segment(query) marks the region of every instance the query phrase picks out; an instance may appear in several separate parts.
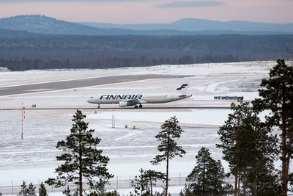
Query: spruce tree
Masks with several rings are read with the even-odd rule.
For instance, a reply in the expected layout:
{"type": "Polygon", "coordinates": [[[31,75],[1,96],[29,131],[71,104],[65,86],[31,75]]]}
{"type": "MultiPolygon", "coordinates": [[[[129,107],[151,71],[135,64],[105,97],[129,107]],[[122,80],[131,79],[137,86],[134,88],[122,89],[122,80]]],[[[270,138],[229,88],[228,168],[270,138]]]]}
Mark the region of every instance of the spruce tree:
{"type": "Polygon", "coordinates": [[[179,122],[175,116],[164,122],[161,126],[161,130],[157,136],[156,134],[156,138],[160,143],[157,148],[159,154],[155,156],[155,158],[151,161],[153,164],[157,164],[166,161],[166,175],[165,190],[164,194],[166,196],[168,195],[169,179],[169,161],[177,156],[181,157],[186,153],[181,146],[178,145],[177,142],[183,132],[182,128],[180,127],[179,122]]]}
{"type": "Polygon", "coordinates": [[[69,134],[66,139],[58,142],[56,148],[60,150],[61,154],[56,157],[58,162],[61,164],[56,168],[57,177],[49,179],[45,182],[50,185],[54,185],[57,187],[65,186],[69,183],[74,183],[77,187],[78,192],[80,196],[82,196],[84,191],[83,186],[84,183],[88,184],[91,190],[95,192],[104,192],[105,186],[109,179],[113,177],[108,171],[107,166],[109,158],[101,154],[104,152],[96,147],[102,140],[94,136],[95,129],[88,129],[88,124],[85,120],[86,116],[78,109],[73,117],[73,124],[69,134]]]}
{"type": "Polygon", "coordinates": [[[187,195],[196,195],[200,196],[215,195],[220,195],[224,193],[227,186],[224,182],[225,175],[223,166],[219,160],[217,161],[212,158],[208,149],[203,147],[202,147],[196,156],[196,165],[192,171],[188,176],[186,180],[187,182],[185,191],[187,195]]]}
{"type": "Polygon", "coordinates": [[[281,181],[282,191],[281,196],[286,196],[288,191],[289,170],[290,160],[292,157],[293,130],[289,128],[293,118],[293,67],[286,65],[284,60],[279,59],[276,66],[271,69],[269,74],[269,78],[263,79],[261,83],[261,87],[259,90],[259,94],[261,98],[256,100],[254,104],[255,109],[259,111],[269,110],[273,114],[267,117],[267,122],[270,126],[274,126],[278,127],[281,132],[280,135],[280,149],[282,166],[281,177],[281,181]]]}
{"type": "Polygon", "coordinates": [[[278,196],[280,193],[280,185],[279,187],[277,172],[274,167],[274,159],[277,153],[277,140],[275,135],[270,134],[271,129],[265,126],[256,115],[257,114],[252,113],[252,115],[249,115],[242,121],[238,131],[238,141],[236,146],[238,155],[238,157],[242,156],[245,160],[245,157],[247,160],[242,162],[242,166],[240,169],[240,174],[243,185],[244,194],[259,195],[274,196],[278,196]]]}
{"type": "Polygon", "coordinates": [[[228,119],[223,126],[219,129],[218,133],[220,137],[220,144],[216,145],[223,150],[224,158],[229,164],[231,173],[235,176],[234,195],[240,195],[241,182],[242,184],[242,190],[243,194],[247,194],[246,191],[253,195],[259,194],[263,192],[270,191],[275,195],[278,195],[278,187],[276,174],[273,163],[275,155],[277,154],[276,145],[276,136],[271,134],[271,127],[266,126],[266,124],[262,123],[258,116],[249,105],[249,103],[243,103],[239,105],[232,104],[232,109],[233,113],[229,114],[228,119]]]}
{"type": "Polygon", "coordinates": [[[239,129],[242,119],[246,118],[246,116],[248,112],[248,103],[244,103],[240,105],[231,104],[231,108],[233,112],[233,113],[229,114],[228,119],[223,126],[219,128],[218,134],[220,137],[220,144],[217,144],[217,147],[222,149],[224,156],[224,160],[226,160],[229,164],[230,169],[235,178],[234,185],[235,196],[238,196],[240,191],[239,189],[240,187],[240,171],[239,171],[241,167],[243,159],[240,155],[240,157],[238,157],[236,146],[237,148],[237,142],[239,142],[239,129]]]}
{"type": "Polygon", "coordinates": [[[39,189],[39,196],[48,196],[46,188],[44,184],[45,183],[41,183],[39,189]]]}

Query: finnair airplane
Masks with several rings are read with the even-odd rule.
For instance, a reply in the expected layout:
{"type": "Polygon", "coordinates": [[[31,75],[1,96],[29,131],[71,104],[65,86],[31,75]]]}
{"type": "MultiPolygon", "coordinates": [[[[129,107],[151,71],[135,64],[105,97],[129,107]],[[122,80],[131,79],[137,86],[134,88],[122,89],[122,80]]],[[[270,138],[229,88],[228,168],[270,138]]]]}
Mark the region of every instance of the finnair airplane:
{"type": "MultiPolygon", "coordinates": [[[[188,98],[192,96],[192,95],[183,94],[177,95],[165,95],[149,96],[145,96],[141,94],[117,94],[119,95],[105,94],[107,95],[102,95],[96,98],[92,97],[88,100],[88,103],[95,104],[97,104],[99,109],[101,104],[119,104],[120,107],[127,107],[142,108],[143,103],[144,104],[155,104],[172,102],[188,98]]],[[[177,88],[177,90],[181,90],[189,85],[185,84],[184,84],[177,88]]]]}

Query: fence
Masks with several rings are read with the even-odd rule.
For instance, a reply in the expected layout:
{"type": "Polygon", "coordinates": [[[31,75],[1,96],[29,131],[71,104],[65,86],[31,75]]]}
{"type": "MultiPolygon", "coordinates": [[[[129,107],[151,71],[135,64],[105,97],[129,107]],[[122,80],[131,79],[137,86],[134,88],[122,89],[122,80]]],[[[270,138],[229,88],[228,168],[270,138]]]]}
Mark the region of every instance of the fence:
{"type": "MultiPolygon", "coordinates": [[[[107,186],[107,190],[116,190],[131,189],[131,180],[129,179],[119,179],[117,176],[115,179],[111,180],[109,184],[107,186]]],[[[0,194],[1,192],[3,196],[8,195],[16,195],[19,193],[20,189],[20,185],[16,186],[12,185],[8,186],[0,186],[0,194]]],[[[185,184],[185,177],[171,177],[170,179],[169,186],[172,187],[183,187],[185,184]]],[[[47,191],[50,193],[59,192],[61,192],[65,189],[63,188],[56,188],[47,186],[47,191]]],[[[162,188],[163,185],[158,183],[158,184],[155,185],[155,187],[162,188]]],[[[36,192],[38,192],[39,186],[40,185],[35,185],[36,187],[36,192]]],[[[288,193],[288,196],[293,196],[293,193],[288,193]]]]}
{"type": "MultiPolygon", "coordinates": [[[[119,179],[117,176],[116,178],[111,180],[109,184],[106,186],[107,190],[114,190],[129,189],[133,188],[131,186],[131,179],[119,179]]],[[[20,189],[20,185],[15,185],[11,184],[10,186],[0,186],[0,194],[1,192],[3,196],[8,195],[16,195],[19,193],[20,189]]],[[[170,180],[169,185],[170,187],[175,186],[184,186],[185,182],[185,177],[171,177],[170,180]]],[[[65,189],[63,188],[57,188],[50,186],[46,186],[49,193],[57,192],[61,192],[65,189]]],[[[159,184],[159,183],[154,186],[161,188],[163,184],[159,184]]],[[[35,185],[36,187],[36,192],[38,192],[39,186],[40,185],[35,185]]]]}

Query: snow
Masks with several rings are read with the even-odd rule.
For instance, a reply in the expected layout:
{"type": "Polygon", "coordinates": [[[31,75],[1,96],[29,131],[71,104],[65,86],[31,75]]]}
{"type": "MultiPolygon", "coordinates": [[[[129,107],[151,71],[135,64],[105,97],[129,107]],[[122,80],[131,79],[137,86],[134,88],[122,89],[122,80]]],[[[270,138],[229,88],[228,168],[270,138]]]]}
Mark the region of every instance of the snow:
{"type": "MultiPolygon", "coordinates": [[[[192,65],[166,65],[151,67],[96,70],[59,70],[41,71],[37,70],[21,72],[0,72],[0,87],[54,81],[80,79],[116,75],[147,74],[171,74],[175,75],[182,74],[190,76],[185,78],[159,79],[154,79],[73,89],[45,92],[31,92],[27,94],[4,96],[0,97],[0,109],[20,107],[24,106],[29,108],[33,103],[40,107],[91,107],[86,101],[89,97],[107,93],[142,93],[148,95],[177,93],[175,89],[182,83],[188,83],[190,88],[186,91],[193,94],[192,98],[168,104],[170,106],[229,106],[231,102],[219,101],[214,101],[214,96],[244,96],[244,100],[250,100],[258,96],[257,89],[261,79],[267,76],[269,68],[276,63],[272,62],[242,62],[237,63],[200,64],[192,65]]],[[[214,146],[218,141],[217,130],[225,121],[230,111],[226,109],[211,109],[147,110],[142,111],[130,110],[84,110],[91,127],[95,129],[97,134],[102,140],[100,147],[110,158],[110,171],[120,179],[129,179],[136,175],[140,168],[149,169],[164,170],[164,165],[153,166],[149,163],[155,155],[157,142],[154,137],[159,131],[161,123],[174,115],[178,117],[184,132],[179,142],[187,152],[186,156],[171,161],[170,165],[171,177],[185,176],[192,171],[195,161],[195,155],[202,145],[208,147],[215,158],[222,159],[222,153],[214,146]],[[115,119],[115,128],[112,128],[112,115],[115,119]]],[[[0,140],[0,192],[1,186],[18,185],[24,180],[28,182],[39,183],[49,177],[54,177],[54,169],[57,164],[55,157],[58,152],[55,148],[57,141],[64,138],[69,132],[72,123],[71,119],[75,109],[70,110],[36,110],[26,111],[26,117],[24,123],[24,140],[20,140],[21,122],[21,111],[14,111],[0,110],[0,132],[2,140],[0,140]]],[[[227,170],[227,165],[224,161],[224,165],[227,170]]],[[[174,190],[180,190],[175,186],[174,190]]]]}
{"type": "Polygon", "coordinates": [[[21,72],[0,72],[0,87],[28,84],[40,83],[54,81],[81,79],[114,75],[158,74],[188,75],[189,77],[183,78],[161,79],[151,79],[133,82],[127,82],[116,84],[111,84],[81,88],[63,90],[46,92],[42,93],[31,91],[27,94],[21,95],[15,95],[0,97],[0,108],[24,107],[30,107],[35,104],[39,107],[86,107],[90,106],[86,101],[89,97],[107,93],[142,93],[146,95],[163,94],[173,94],[178,93],[175,89],[184,82],[189,84],[188,92],[194,95],[192,98],[179,103],[185,105],[194,104],[204,106],[213,106],[218,105],[229,106],[231,102],[214,102],[214,96],[244,96],[244,100],[250,100],[258,96],[256,89],[260,83],[262,78],[267,76],[268,70],[274,62],[244,62],[242,63],[197,64],[191,65],[172,65],[148,67],[136,68],[123,68],[99,70],[61,70],[41,71],[37,70],[21,72]],[[47,101],[52,99],[55,101],[47,101]]]}
{"type": "Polygon", "coordinates": [[[151,122],[149,123],[155,122],[160,123],[172,116],[176,116],[182,124],[213,125],[218,126],[223,124],[227,116],[230,111],[228,110],[216,110],[200,109],[186,110],[184,112],[174,111],[167,112],[163,111],[153,112],[149,111],[143,112],[139,112],[135,111],[127,112],[120,111],[116,112],[105,112],[94,114],[88,116],[89,119],[99,119],[101,120],[106,119],[110,120],[114,116],[116,120],[122,120],[126,121],[130,119],[135,122],[151,122]],[[147,114],[148,118],[146,120],[145,117],[147,114]]]}
{"type": "MultiPolygon", "coordinates": [[[[0,127],[2,131],[2,136],[7,139],[1,142],[0,158],[6,160],[0,163],[0,176],[7,176],[7,178],[0,178],[0,185],[7,185],[12,181],[19,184],[23,179],[37,183],[53,175],[53,170],[56,165],[55,157],[57,152],[55,148],[56,142],[68,134],[71,124],[71,120],[72,111],[27,111],[24,130],[25,139],[22,142],[19,137],[20,131],[20,116],[18,111],[9,111],[2,117],[0,127]],[[42,172],[42,176],[35,175],[42,172]]],[[[166,112],[162,112],[160,119],[156,119],[156,112],[150,112],[144,116],[137,113],[125,112],[125,116],[120,112],[105,112],[102,118],[98,118],[103,114],[94,114],[93,111],[86,111],[90,124],[90,128],[96,129],[96,133],[102,140],[101,147],[110,158],[110,170],[117,176],[122,179],[128,179],[136,175],[138,171],[141,167],[158,169],[162,170],[164,166],[152,166],[150,162],[154,156],[157,143],[154,136],[158,133],[161,122],[171,116],[166,112]],[[116,121],[116,128],[111,128],[111,118],[114,114],[116,121]],[[153,116],[149,121],[144,121],[145,116],[153,116]],[[134,124],[137,129],[132,129],[134,124]],[[125,128],[126,123],[129,128],[125,128]]],[[[171,163],[171,168],[173,168],[172,176],[176,177],[180,175],[185,175],[191,171],[194,157],[196,152],[203,145],[213,147],[217,139],[216,131],[218,125],[209,125],[197,123],[193,123],[188,120],[182,122],[182,126],[185,132],[180,142],[189,153],[183,158],[171,163]],[[183,168],[179,171],[175,168],[183,168]]],[[[178,112],[178,116],[184,118],[185,115],[190,116],[201,111],[197,110],[178,112]]]]}
{"type": "Polygon", "coordinates": [[[148,74],[174,74],[178,75],[183,74],[193,74],[204,77],[211,75],[218,75],[225,76],[225,74],[234,74],[235,76],[244,74],[248,75],[252,74],[255,75],[260,73],[264,74],[268,68],[269,68],[276,63],[271,61],[267,62],[252,62],[230,63],[220,63],[202,64],[180,65],[164,65],[148,67],[121,68],[107,69],[100,69],[90,70],[86,69],[76,70],[40,70],[20,71],[8,72],[10,71],[0,72],[0,86],[11,86],[27,84],[42,83],[46,82],[59,81],[79,79],[108,76],[113,75],[125,75],[148,74]]]}

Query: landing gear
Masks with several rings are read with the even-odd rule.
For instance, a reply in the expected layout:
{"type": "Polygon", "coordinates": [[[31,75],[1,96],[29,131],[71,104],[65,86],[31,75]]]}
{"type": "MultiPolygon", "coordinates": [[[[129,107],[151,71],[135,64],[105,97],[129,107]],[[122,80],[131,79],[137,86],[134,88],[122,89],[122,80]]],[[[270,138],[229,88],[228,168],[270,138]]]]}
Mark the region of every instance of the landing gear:
{"type": "Polygon", "coordinates": [[[142,104],[138,104],[140,105],[135,105],[134,107],[135,109],[142,108],[142,104]]]}

